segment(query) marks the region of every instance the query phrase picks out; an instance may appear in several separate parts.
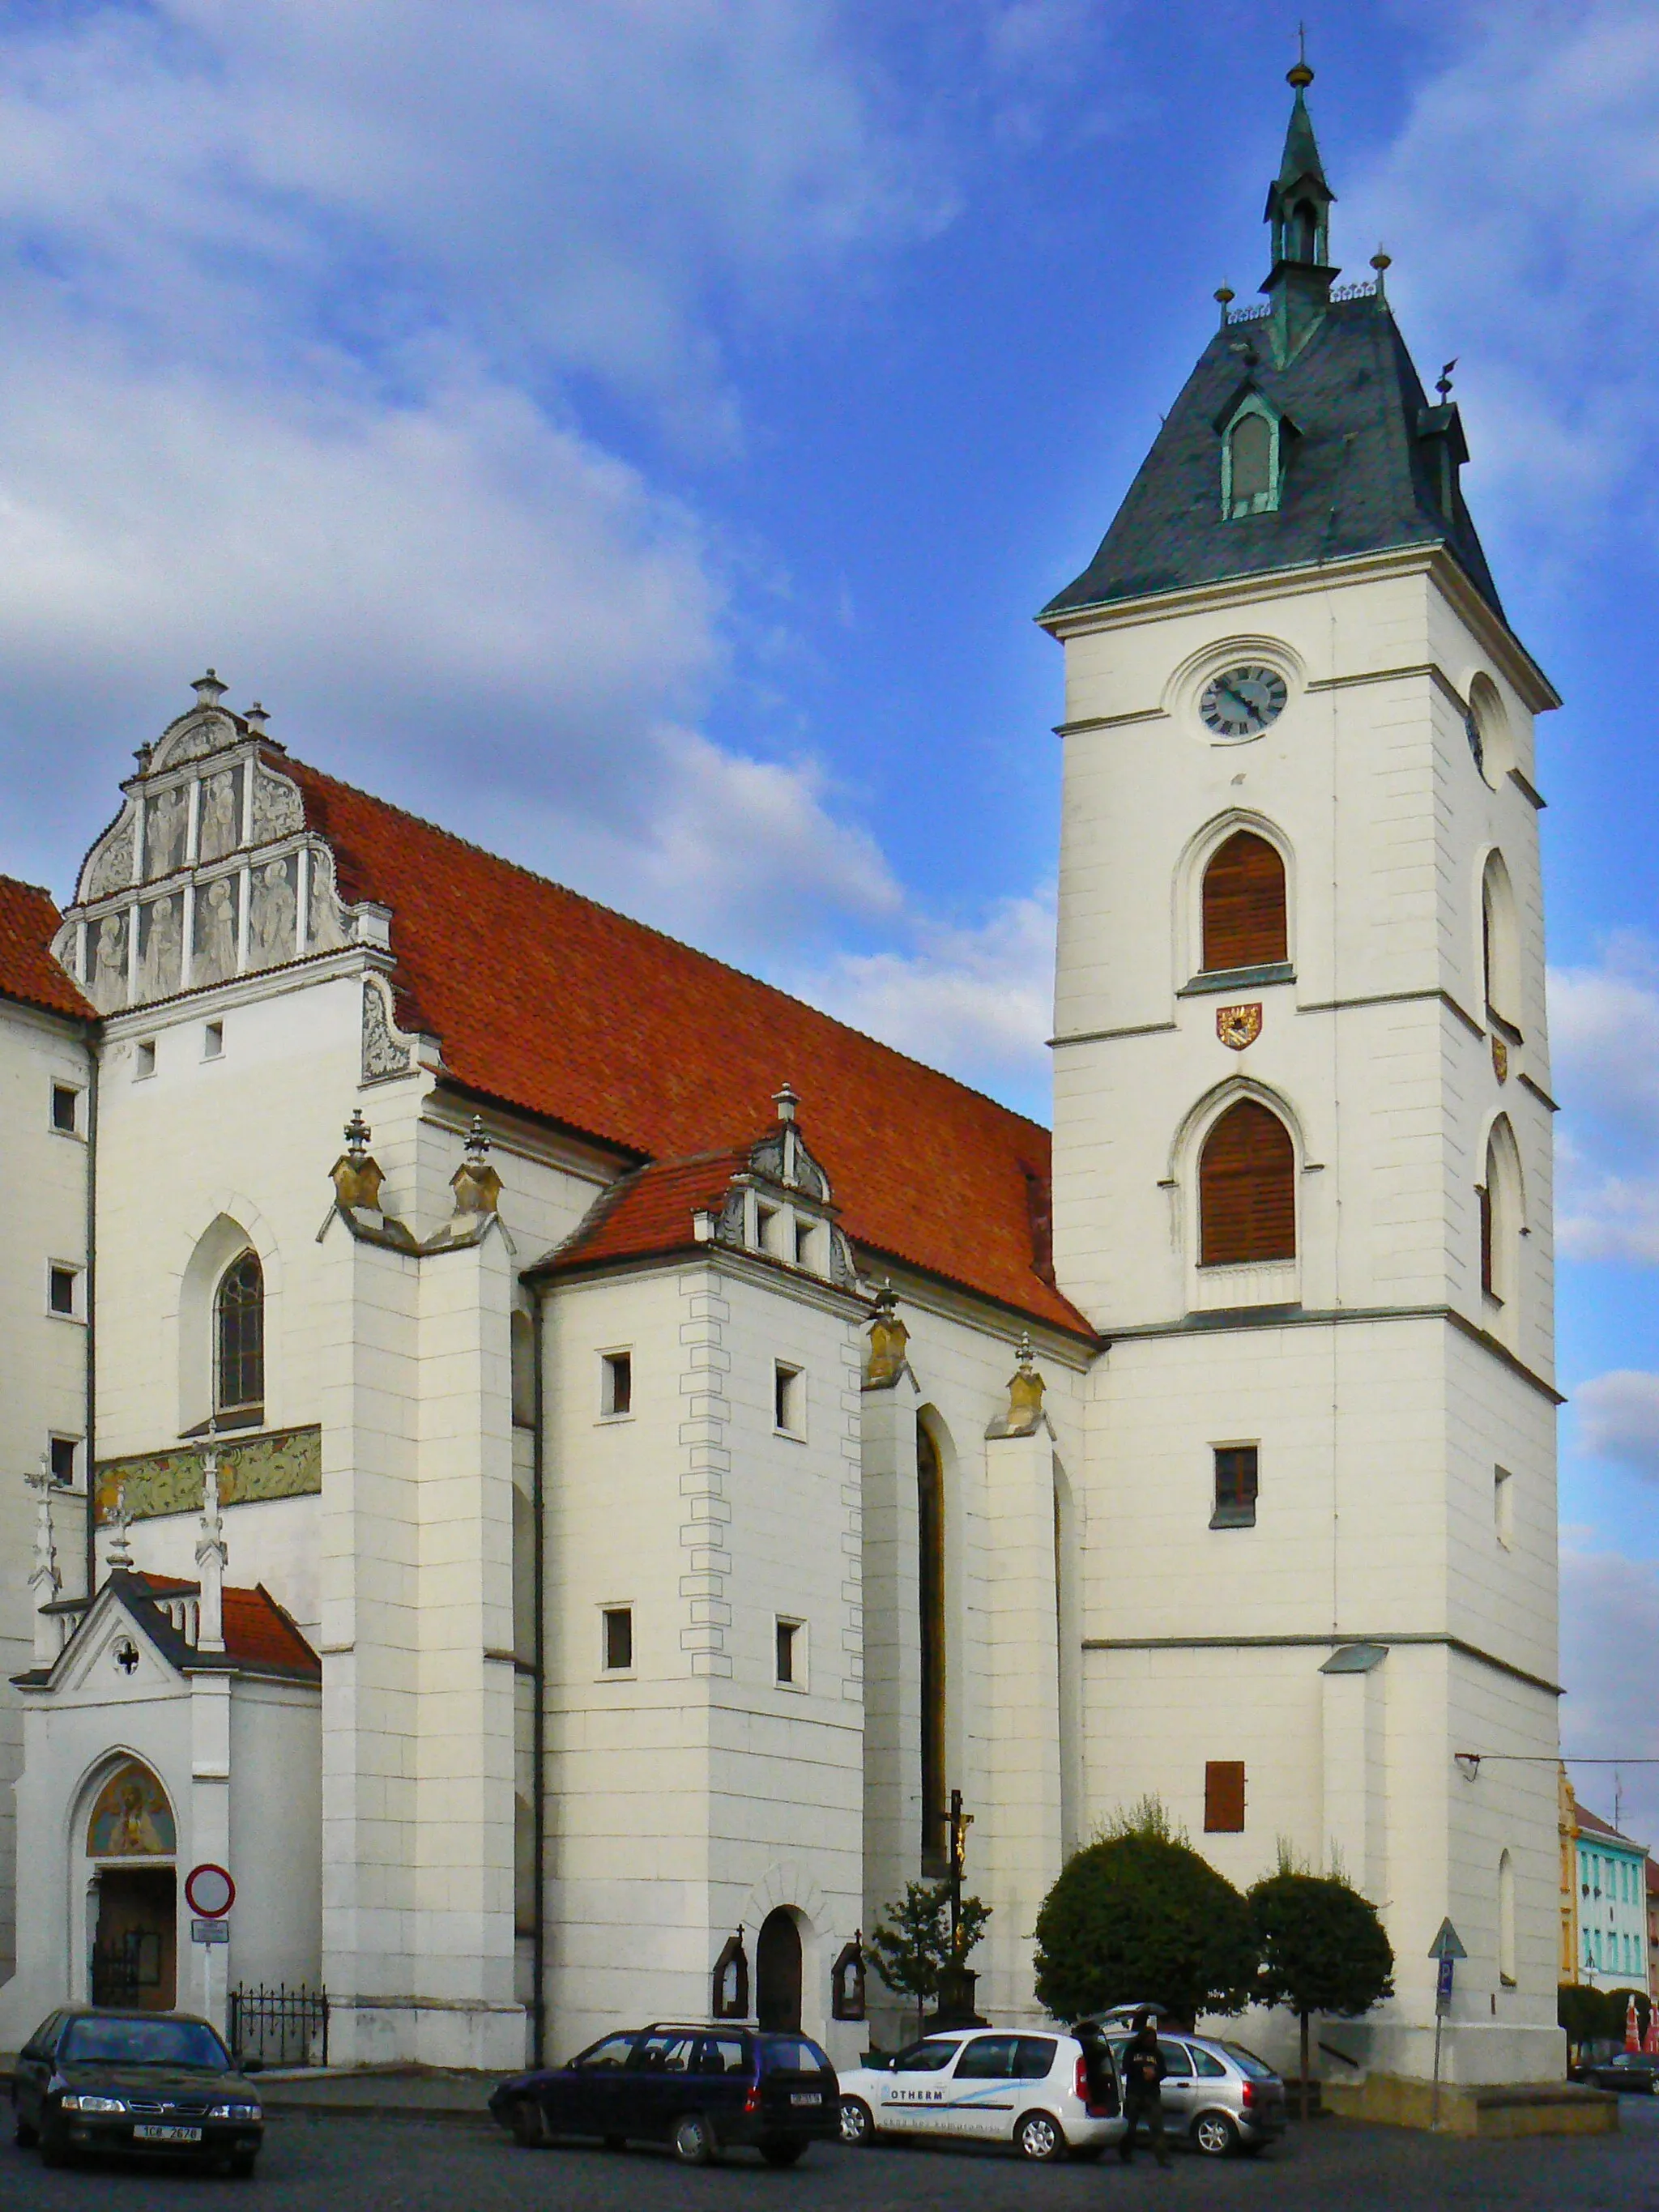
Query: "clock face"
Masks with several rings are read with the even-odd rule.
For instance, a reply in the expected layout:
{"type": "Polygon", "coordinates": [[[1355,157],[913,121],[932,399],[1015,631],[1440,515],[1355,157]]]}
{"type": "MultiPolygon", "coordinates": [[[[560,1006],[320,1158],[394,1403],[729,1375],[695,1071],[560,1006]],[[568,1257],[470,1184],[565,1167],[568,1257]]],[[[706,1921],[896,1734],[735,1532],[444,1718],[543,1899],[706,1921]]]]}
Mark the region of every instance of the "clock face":
{"type": "Polygon", "coordinates": [[[1220,738],[1236,739],[1258,735],[1275,720],[1286,704],[1287,690],[1284,678],[1274,669],[1261,665],[1240,665],[1218,674],[1206,684],[1200,698],[1200,713],[1206,725],[1220,738]]]}

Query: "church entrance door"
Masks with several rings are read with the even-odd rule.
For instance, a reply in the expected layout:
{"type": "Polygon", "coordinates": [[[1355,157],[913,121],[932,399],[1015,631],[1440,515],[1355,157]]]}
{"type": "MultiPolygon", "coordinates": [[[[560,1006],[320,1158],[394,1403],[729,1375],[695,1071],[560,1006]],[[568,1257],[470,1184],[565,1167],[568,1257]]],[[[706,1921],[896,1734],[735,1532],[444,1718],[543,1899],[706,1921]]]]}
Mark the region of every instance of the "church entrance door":
{"type": "Polygon", "coordinates": [[[799,2032],[802,2022],[802,1948],[795,1917],[788,1908],[780,1907],[769,1913],[760,1928],[757,1948],[757,2020],[761,2031],[799,2032]]]}
{"type": "Polygon", "coordinates": [[[171,1869],[105,1869],[99,1876],[97,1925],[93,1954],[92,2001],[96,2005],[168,2010],[176,2003],[176,1916],[175,1874],[171,1869]]]}

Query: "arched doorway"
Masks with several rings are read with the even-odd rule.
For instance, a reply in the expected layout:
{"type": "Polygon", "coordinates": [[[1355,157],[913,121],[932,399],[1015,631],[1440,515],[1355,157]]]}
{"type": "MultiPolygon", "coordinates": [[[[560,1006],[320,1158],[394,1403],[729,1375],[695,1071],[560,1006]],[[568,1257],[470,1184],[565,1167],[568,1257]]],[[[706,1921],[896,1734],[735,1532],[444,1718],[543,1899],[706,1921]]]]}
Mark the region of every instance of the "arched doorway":
{"type": "Polygon", "coordinates": [[[757,2020],[762,2031],[799,2032],[802,2025],[803,1959],[800,1936],[794,1914],[788,1907],[777,1907],[762,1923],[757,1943],[757,2020]]]}
{"type": "Polygon", "coordinates": [[[173,1813],[162,1785],[149,1768],[128,1758],[108,1775],[95,1797],[88,1822],[85,1850],[94,1868],[96,1918],[91,1957],[90,1995],[94,2004],[169,2010],[176,2004],[176,1832],[173,1813]]]}

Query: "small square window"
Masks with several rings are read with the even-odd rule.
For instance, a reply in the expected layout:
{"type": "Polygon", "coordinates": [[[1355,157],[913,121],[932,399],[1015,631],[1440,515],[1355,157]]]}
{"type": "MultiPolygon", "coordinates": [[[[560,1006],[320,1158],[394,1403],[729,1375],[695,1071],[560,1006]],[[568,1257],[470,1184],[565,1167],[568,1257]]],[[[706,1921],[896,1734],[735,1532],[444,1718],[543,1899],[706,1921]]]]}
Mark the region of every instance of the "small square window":
{"type": "Polygon", "coordinates": [[[785,1229],[791,1224],[780,1208],[757,1202],[756,1208],[756,1230],[757,1243],[761,1250],[775,1257],[786,1256],[784,1237],[785,1229]]]}
{"type": "Polygon", "coordinates": [[[779,1617],[775,1622],[775,1678],[778,1685],[802,1688],[805,1686],[805,1628],[800,1620],[779,1617]]]}
{"type": "Polygon", "coordinates": [[[1495,1534],[1499,1543],[1507,1549],[1511,1547],[1513,1540],[1513,1476],[1509,1471],[1500,1467],[1494,1469],[1493,1502],[1495,1534]]]}
{"type": "Polygon", "coordinates": [[[64,1486],[71,1486],[76,1480],[78,1440],[69,1437],[52,1436],[49,1444],[51,1477],[55,1483],[64,1486]]]}
{"type": "Polygon", "coordinates": [[[1205,1770],[1205,1808],[1204,1826],[1206,1832],[1242,1832],[1245,1828],[1246,1770],[1243,1761],[1207,1761],[1205,1770]]]}
{"type": "Polygon", "coordinates": [[[47,1301],[49,1313],[57,1317],[75,1317],[76,1310],[76,1287],[78,1270],[70,1267],[53,1263],[48,1269],[47,1301]]]}
{"type": "Polygon", "coordinates": [[[801,1369],[777,1361],[775,1364],[775,1425],[777,1431],[796,1437],[803,1436],[805,1425],[805,1379],[801,1369]]]}
{"type": "Polygon", "coordinates": [[[54,1083],[52,1087],[51,1109],[52,1128],[60,1133],[78,1134],[80,1092],[73,1086],[54,1083]]]}
{"type": "Polygon", "coordinates": [[[617,1418],[631,1413],[631,1352],[626,1350],[601,1354],[601,1413],[605,1418],[617,1418]]]}
{"type": "Polygon", "coordinates": [[[155,1041],[140,1041],[135,1047],[134,1079],[143,1079],[154,1075],[156,1068],[156,1047],[155,1041]]]}
{"type": "Polygon", "coordinates": [[[1212,1528],[1255,1526],[1259,1480],[1258,1445],[1220,1445],[1213,1448],[1214,1479],[1214,1503],[1210,1525],[1212,1528]]]}
{"type": "Polygon", "coordinates": [[[617,1673],[630,1671],[634,1665],[632,1607],[604,1607],[602,1613],[603,1643],[603,1665],[605,1672],[617,1673]]]}
{"type": "Polygon", "coordinates": [[[203,1059],[216,1060],[224,1055],[224,1029],[222,1021],[213,1021],[204,1024],[203,1040],[203,1059]]]}

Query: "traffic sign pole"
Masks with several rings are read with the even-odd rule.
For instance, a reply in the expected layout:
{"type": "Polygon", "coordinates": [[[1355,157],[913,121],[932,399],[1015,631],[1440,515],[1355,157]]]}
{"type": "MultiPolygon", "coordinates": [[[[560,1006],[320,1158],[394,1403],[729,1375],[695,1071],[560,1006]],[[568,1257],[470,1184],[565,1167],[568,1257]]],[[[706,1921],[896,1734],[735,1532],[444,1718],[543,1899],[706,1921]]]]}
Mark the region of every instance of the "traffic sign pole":
{"type": "Polygon", "coordinates": [[[1437,1960],[1431,2114],[1431,2131],[1439,2129],[1443,2023],[1450,2012],[1456,1959],[1468,1956],[1451,1922],[1445,1917],[1427,1955],[1437,1960]]]}

